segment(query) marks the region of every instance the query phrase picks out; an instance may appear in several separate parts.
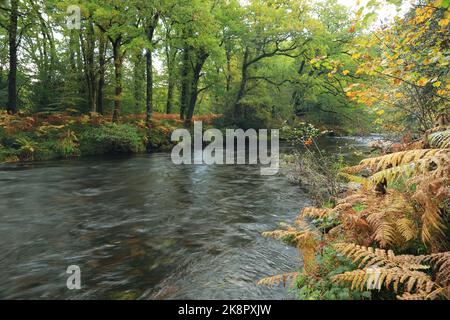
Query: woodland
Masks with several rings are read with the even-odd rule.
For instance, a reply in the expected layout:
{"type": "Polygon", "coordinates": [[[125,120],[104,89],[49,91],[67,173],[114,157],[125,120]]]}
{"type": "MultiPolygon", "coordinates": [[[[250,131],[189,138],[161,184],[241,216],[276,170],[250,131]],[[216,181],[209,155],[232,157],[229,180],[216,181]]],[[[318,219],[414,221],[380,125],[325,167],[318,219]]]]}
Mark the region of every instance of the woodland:
{"type": "Polygon", "coordinates": [[[3,0],[0,5],[0,163],[15,163],[96,155],[164,151],[171,150],[170,134],[177,128],[193,128],[193,121],[203,121],[205,128],[280,128],[283,140],[297,143],[312,156],[308,159],[291,158],[303,175],[306,166],[313,178],[323,177],[322,185],[332,186],[344,182],[351,186],[344,190],[332,190],[314,206],[303,208],[297,219],[262,235],[280,240],[297,247],[302,263],[296,271],[260,279],[258,284],[272,286],[283,284],[292,288],[299,299],[450,299],[450,62],[450,13],[448,0],[353,0],[348,6],[337,0],[85,0],[3,0]],[[322,135],[361,135],[378,132],[396,141],[380,148],[357,164],[327,163],[316,149],[316,140],[322,135]],[[315,161],[319,168],[311,168],[315,161]]]}

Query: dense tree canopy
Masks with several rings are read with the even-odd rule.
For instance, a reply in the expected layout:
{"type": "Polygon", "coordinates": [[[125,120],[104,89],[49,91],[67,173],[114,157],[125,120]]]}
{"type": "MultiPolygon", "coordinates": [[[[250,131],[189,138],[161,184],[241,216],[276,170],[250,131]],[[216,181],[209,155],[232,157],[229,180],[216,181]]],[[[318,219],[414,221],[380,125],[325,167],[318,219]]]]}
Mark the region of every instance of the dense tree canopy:
{"type": "Polygon", "coordinates": [[[449,24],[448,1],[421,0],[414,3],[405,16],[396,20],[394,24],[378,24],[374,11],[381,3],[372,1],[355,12],[333,0],[320,1],[264,0],[241,1],[235,0],[179,1],[169,0],[139,1],[44,1],[10,0],[1,5],[0,90],[1,105],[11,113],[72,110],[81,113],[93,112],[112,114],[113,121],[118,122],[121,114],[146,113],[148,123],[154,111],[180,114],[180,118],[190,122],[194,114],[221,113],[229,123],[244,127],[262,127],[285,120],[298,119],[335,126],[347,126],[357,120],[360,128],[373,119],[377,125],[389,125],[389,121],[404,118],[411,124],[424,130],[430,127],[434,115],[445,110],[449,100],[448,64],[449,24]],[[388,114],[387,119],[377,119],[383,114],[388,114]]]}

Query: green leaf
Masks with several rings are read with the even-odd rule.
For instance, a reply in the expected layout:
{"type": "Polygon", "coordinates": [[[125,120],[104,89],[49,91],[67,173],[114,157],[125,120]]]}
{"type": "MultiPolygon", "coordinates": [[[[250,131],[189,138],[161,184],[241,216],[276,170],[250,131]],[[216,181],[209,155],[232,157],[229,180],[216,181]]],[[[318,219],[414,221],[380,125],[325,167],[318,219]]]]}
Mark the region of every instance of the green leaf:
{"type": "Polygon", "coordinates": [[[449,7],[450,3],[450,0],[442,0],[440,6],[441,8],[445,8],[449,7]]]}
{"type": "Polygon", "coordinates": [[[366,14],[363,19],[363,24],[369,25],[373,23],[377,17],[376,13],[375,12],[371,12],[367,14],[366,14]]]}

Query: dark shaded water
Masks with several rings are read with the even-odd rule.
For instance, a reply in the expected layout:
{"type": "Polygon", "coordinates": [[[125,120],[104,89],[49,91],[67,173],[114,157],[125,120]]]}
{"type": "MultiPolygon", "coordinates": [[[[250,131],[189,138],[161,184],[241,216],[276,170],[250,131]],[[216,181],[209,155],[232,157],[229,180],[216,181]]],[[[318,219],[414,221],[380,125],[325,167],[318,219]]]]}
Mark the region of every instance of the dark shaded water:
{"type": "MultiPolygon", "coordinates": [[[[300,264],[296,250],[273,240],[261,237],[261,232],[274,229],[280,221],[292,221],[302,207],[309,201],[297,186],[291,185],[283,175],[261,176],[257,166],[208,165],[176,166],[170,161],[170,154],[161,153],[142,156],[45,162],[26,165],[0,165],[0,298],[71,298],[75,299],[114,298],[260,299],[277,299],[290,298],[287,290],[281,287],[273,289],[254,284],[261,277],[296,270],[300,264]],[[82,290],[67,290],[65,269],[70,265],[78,265],[81,269],[82,290]]],[[[325,144],[332,147],[340,141],[334,139],[325,144]]]]}

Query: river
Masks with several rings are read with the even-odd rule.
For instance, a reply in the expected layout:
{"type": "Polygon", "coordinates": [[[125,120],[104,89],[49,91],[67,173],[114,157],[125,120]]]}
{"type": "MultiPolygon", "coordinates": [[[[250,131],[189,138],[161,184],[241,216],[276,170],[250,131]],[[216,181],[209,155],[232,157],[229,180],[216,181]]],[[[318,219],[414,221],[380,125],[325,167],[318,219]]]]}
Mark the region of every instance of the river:
{"type": "MultiPolygon", "coordinates": [[[[93,158],[51,161],[28,164],[5,164],[0,166],[0,299],[262,299],[288,299],[293,297],[288,288],[281,286],[274,288],[256,285],[256,281],[262,277],[297,270],[301,263],[295,249],[274,240],[263,238],[260,233],[276,228],[280,222],[291,222],[310,201],[298,186],[290,184],[283,175],[262,176],[257,165],[202,165],[180,166],[172,164],[169,153],[155,153],[147,155],[93,158]],[[81,271],[81,290],[68,290],[66,268],[70,265],[78,265],[81,271]]],[[[349,137],[328,139],[324,146],[332,152],[350,153],[353,148],[362,148],[368,141],[349,137]]]]}

